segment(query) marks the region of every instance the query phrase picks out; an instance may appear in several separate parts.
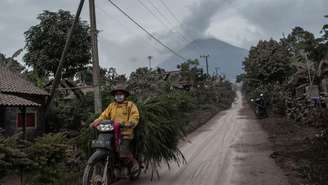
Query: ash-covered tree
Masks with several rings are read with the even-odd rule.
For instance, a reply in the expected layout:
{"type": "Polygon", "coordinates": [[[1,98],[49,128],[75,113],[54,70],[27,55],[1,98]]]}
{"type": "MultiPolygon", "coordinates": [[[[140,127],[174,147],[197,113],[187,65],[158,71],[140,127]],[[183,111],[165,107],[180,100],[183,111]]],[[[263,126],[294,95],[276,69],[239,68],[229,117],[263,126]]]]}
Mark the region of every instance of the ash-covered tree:
{"type": "Polygon", "coordinates": [[[181,73],[181,77],[182,76],[184,80],[189,81],[195,82],[193,84],[203,80],[207,77],[206,76],[203,72],[203,69],[199,67],[199,61],[196,59],[192,60],[189,60],[177,66],[181,73]]]}
{"type": "MultiPolygon", "coordinates": [[[[328,59],[328,23],[324,25],[323,25],[322,29],[320,33],[321,33],[321,37],[317,39],[319,43],[319,45],[317,49],[316,48],[318,55],[319,53],[319,57],[321,57],[318,61],[322,60],[323,59],[328,59]]],[[[326,15],[325,18],[328,18],[328,15],[326,15]]]]}
{"type": "Polygon", "coordinates": [[[312,60],[317,65],[319,65],[319,62],[323,59],[326,54],[326,49],[327,49],[322,41],[325,39],[321,38],[315,38],[314,34],[308,31],[307,31],[300,27],[295,27],[289,35],[285,38],[281,39],[281,42],[287,46],[293,56],[300,57],[305,57],[302,55],[306,54],[308,59],[312,60]]]}
{"type": "Polygon", "coordinates": [[[244,73],[237,75],[236,78],[236,83],[240,83],[240,82],[244,81],[245,75],[244,73]]]}
{"type": "Polygon", "coordinates": [[[6,57],[4,54],[0,53],[0,65],[4,66],[9,69],[15,72],[20,73],[24,70],[25,70],[25,67],[20,64],[16,59],[16,58],[22,51],[22,49],[17,50],[11,57],[6,57]]]}
{"type": "MultiPolygon", "coordinates": [[[[57,12],[45,11],[38,16],[39,24],[32,26],[29,30],[25,32],[26,48],[27,52],[24,57],[24,61],[28,67],[32,67],[35,72],[40,76],[44,77],[44,76],[48,77],[55,74],[65,43],[67,36],[67,34],[74,20],[74,16],[68,11],[60,10],[57,12]]],[[[84,21],[80,20],[74,30],[71,43],[66,57],[64,61],[64,65],[62,73],[64,78],[69,77],[73,77],[76,72],[80,71],[86,67],[86,65],[90,63],[90,37],[88,24],[84,21]]]]}
{"type": "MultiPolygon", "coordinates": [[[[326,24],[324,25],[323,26],[321,31],[322,37],[327,43],[328,39],[328,24],[326,24]]],[[[328,18],[328,15],[323,16],[326,18],[328,18]]]]}
{"type": "Polygon", "coordinates": [[[164,93],[163,90],[165,86],[165,83],[164,78],[166,74],[165,70],[158,68],[154,70],[144,67],[143,68],[139,68],[135,71],[131,73],[129,79],[127,83],[129,88],[133,94],[138,96],[142,98],[140,99],[146,98],[152,96],[156,96],[160,94],[164,93]]]}
{"type": "Polygon", "coordinates": [[[302,49],[306,51],[306,52],[310,52],[315,48],[317,44],[314,34],[305,30],[301,27],[296,27],[294,28],[293,28],[291,33],[285,38],[281,39],[283,43],[288,43],[288,47],[293,51],[299,50],[302,49]]]}
{"type": "Polygon", "coordinates": [[[275,82],[281,83],[286,80],[286,79],[291,73],[290,54],[287,48],[282,44],[272,39],[268,41],[259,41],[256,47],[251,48],[248,56],[243,63],[245,72],[246,72],[245,77],[247,81],[252,82],[260,82],[263,84],[277,83],[275,82]]]}

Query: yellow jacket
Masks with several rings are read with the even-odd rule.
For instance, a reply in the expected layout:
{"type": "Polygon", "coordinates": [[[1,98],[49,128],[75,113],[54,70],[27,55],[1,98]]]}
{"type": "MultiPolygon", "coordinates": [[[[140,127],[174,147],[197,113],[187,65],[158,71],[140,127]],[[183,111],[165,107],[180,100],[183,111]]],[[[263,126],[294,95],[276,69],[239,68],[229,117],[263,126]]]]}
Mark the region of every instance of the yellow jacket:
{"type": "Polygon", "coordinates": [[[124,139],[133,139],[133,129],[139,122],[140,117],[139,112],[137,107],[133,102],[129,101],[124,101],[126,102],[120,103],[114,102],[110,104],[109,105],[102,113],[97,119],[98,121],[107,120],[112,120],[115,122],[123,123],[124,124],[128,123],[133,124],[133,128],[123,128],[122,130],[122,134],[124,139]]]}

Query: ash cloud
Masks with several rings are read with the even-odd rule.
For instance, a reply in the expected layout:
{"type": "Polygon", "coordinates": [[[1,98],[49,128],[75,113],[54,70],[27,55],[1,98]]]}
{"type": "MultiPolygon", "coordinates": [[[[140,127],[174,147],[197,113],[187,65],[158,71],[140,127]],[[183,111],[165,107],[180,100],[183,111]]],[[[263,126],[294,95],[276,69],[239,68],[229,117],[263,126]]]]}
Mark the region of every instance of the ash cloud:
{"type": "Polygon", "coordinates": [[[230,4],[228,0],[203,0],[198,3],[194,3],[194,4],[191,8],[190,15],[183,20],[182,26],[186,33],[184,34],[191,35],[192,39],[197,39],[202,38],[206,36],[205,34],[208,28],[210,27],[212,18],[221,10],[225,9],[230,4]]]}

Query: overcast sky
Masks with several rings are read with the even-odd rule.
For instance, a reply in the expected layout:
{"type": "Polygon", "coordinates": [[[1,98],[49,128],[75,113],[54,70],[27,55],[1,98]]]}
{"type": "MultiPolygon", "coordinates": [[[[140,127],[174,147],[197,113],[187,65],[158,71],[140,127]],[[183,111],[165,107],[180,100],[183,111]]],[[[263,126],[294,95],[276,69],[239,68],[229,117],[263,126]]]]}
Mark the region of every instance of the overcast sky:
{"type": "MultiPolygon", "coordinates": [[[[210,37],[216,38],[246,49],[255,44],[261,39],[280,38],[283,33],[289,33],[293,27],[300,26],[318,35],[323,24],[328,23],[328,19],[322,17],[328,14],[328,0],[322,0],[114,0],[121,8],[125,10],[142,25],[162,41],[177,51],[194,39],[210,37]],[[162,2],[170,9],[174,16],[168,11],[162,2]]],[[[100,31],[99,42],[100,63],[101,67],[115,67],[121,73],[128,73],[139,67],[148,65],[146,57],[150,55],[154,56],[154,66],[171,54],[141,31],[119,12],[106,0],[96,0],[97,26],[100,31]]],[[[12,55],[17,49],[24,47],[24,33],[29,27],[38,23],[37,16],[44,10],[56,11],[60,9],[69,10],[75,13],[79,0],[0,0],[0,52],[8,56],[12,55]]],[[[88,20],[88,1],[86,1],[81,19],[88,20]]]]}

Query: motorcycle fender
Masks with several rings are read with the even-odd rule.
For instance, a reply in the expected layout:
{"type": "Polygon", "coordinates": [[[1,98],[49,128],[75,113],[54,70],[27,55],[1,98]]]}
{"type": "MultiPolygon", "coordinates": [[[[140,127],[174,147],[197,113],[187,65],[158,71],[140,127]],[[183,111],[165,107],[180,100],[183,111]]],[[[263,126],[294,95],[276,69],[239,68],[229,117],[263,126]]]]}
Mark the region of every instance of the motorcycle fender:
{"type": "Polygon", "coordinates": [[[98,150],[92,154],[88,160],[87,164],[88,163],[89,164],[94,164],[92,163],[99,161],[99,160],[103,160],[107,157],[105,156],[108,156],[108,151],[102,150],[98,150]]]}

